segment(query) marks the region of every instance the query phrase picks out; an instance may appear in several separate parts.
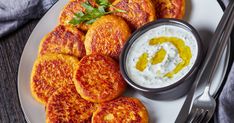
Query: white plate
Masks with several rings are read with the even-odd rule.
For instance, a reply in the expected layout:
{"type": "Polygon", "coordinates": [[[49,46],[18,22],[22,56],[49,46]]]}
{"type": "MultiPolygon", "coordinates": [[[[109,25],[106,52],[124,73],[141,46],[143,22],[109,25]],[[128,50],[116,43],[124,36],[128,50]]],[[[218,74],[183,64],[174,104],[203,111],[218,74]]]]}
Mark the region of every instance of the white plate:
{"type": "MultiPolygon", "coordinates": [[[[31,95],[30,88],[30,76],[33,64],[37,56],[38,48],[41,39],[48,33],[53,30],[57,24],[59,15],[64,6],[69,0],[59,0],[44,16],[37,25],[29,38],[22,55],[19,67],[18,76],[18,89],[19,97],[24,114],[27,122],[34,123],[41,123],[45,122],[45,107],[33,99],[31,95]]],[[[216,0],[187,0],[187,7],[186,20],[196,28],[204,41],[209,41],[211,36],[215,30],[216,27],[223,13],[221,8],[216,0]]],[[[140,95],[133,90],[128,90],[125,95],[133,96],[139,98],[145,105],[149,111],[150,119],[151,123],[172,123],[176,118],[185,99],[185,97],[175,100],[168,101],[152,100],[146,98],[140,95]]],[[[219,87],[225,73],[226,73],[227,63],[229,59],[229,50],[226,50],[224,55],[220,64],[213,83],[211,93],[214,93],[219,87]]],[[[198,92],[195,94],[199,94],[199,90],[198,92]]]]}

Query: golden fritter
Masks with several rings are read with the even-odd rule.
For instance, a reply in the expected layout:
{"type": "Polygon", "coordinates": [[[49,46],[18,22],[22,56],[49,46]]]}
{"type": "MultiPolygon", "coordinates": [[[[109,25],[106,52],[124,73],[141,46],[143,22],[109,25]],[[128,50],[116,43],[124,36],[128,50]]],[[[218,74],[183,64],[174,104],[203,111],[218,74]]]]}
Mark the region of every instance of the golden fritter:
{"type": "Polygon", "coordinates": [[[184,17],[185,11],[185,0],[152,0],[155,4],[157,18],[173,18],[182,19],[184,17]]]}
{"type": "Polygon", "coordinates": [[[71,27],[59,25],[51,32],[45,36],[41,42],[39,49],[39,54],[42,55],[49,53],[54,53],[70,55],[75,56],[79,58],[83,57],[86,53],[85,54],[84,39],[85,37],[83,33],[77,29],[73,27],[71,27]]]}
{"type": "Polygon", "coordinates": [[[91,123],[91,118],[93,113],[96,109],[96,104],[93,103],[85,100],[86,99],[81,98],[79,94],[77,92],[74,85],[72,84],[60,88],[51,95],[46,106],[46,123],[91,123]]]}
{"type": "MultiPolygon", "coordinates": [[[[93,6],[95,7],[98,5],[95,2],[95,0],[70,0],[68,4],[65,7],[62,12],[60,16],[60,24],[65,25],[72,25],[68,23],[70,22],[68,21],[72,20],[72,19],[74,16],[74,14],[81,11],[81,12],[85,12],[85,8],[84,7],[83,8],[81,4],[87,1],[93,6]]],[[[90,25],[86,24],[82,23],[84,24],[81,24],[77,25],[77,28],[82,29],[80,30],[87,31],[89,29],[90,25]]]]}
{"type": "Polygon", "coordinates": [[[121,97],[117,99],[109,102],[103,103],[102,103],[94,113],[92,119],[92,123],[133,123],[148,123],[149,119],[148,117],[148,113],[146,109],[142,103],[137,99],[135,98],[125,97],[121,97]]]}
{"type": "Polygon", "coordinates": [[[78,92],[81,96],[83,98],[89,101],[99,103],[109,101],[121,95],[124,91],[126,87],[126,83],[122,77],[120,73],[119,67],[118,63],[109,57],[107,56],[96,54],[92,54],[82,58],[79,64],[79,68],[75,71],[74,80],[75,85],[78,92]]]}
{"type": "Polygon", "coordinates": [[[79,62],[77,58],[70,56],[59,54],[48,54],[37,58],[37,59],[34,64],[31,75],[31,83],[30,81],[31,90],[33,97],[38,101],[43,104],[47,104],[46,103],[48,99],[52,94],[55,91],[59,88],[64,86],[68,84],[73,84],[72,77],[73,79],[74,70],[78,69],[78,64],[79,62]]]}
{"type": "Polygon", "coordinates": [[[105,15],[107,16],[103,16],[100,18],[95,22],[93,24],[86,34],[85,45],[86,53],[88,54],[97,53],[105,55],[107,55],[113,58],[118,59],[121,51],[125,43],[131,34],[131,32],[128,26],[125,21],[121,18],[113,15],[105,15]]]}
{"type": "MultiPolygon", "coordinates": [[[[127,12],[123,12],[113,13],[116,15],[120,16],[125,19],[130,26],[131,28],[136,29],[142,26],[147,23],[152,21],[156,19],[155,10],[154,4],[153,4],[151,0],[116,0],[111,4],[115,7],[122,10],[126,11],[127,12]]],[[[110,9],[111,10],[115,10],[112,6],[110,9]]]]}

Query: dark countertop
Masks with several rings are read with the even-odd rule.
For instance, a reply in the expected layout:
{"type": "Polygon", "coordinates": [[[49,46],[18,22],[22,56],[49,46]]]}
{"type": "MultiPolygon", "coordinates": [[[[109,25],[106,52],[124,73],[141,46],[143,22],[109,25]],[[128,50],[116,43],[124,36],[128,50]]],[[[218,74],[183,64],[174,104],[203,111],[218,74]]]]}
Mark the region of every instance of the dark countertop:
{"type": "Polygon", "coordinates": [[[36,25],[38,21],[39,20],[35,20],[31,21],[25,25],[24,25],[18,30],[5,37],[1,38],[0,39],[0,123],[26,123],[21,107],[19,101],[17,89],[17,80],[18,68],[20,60],[21,55],[25,45],[32,31],[36,25]]]}

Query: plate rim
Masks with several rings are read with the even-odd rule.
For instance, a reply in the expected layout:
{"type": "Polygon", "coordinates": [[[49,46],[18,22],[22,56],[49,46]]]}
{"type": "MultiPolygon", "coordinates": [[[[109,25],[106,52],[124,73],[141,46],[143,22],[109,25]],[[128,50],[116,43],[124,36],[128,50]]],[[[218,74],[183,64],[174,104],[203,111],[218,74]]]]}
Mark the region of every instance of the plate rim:
{"type": "Polygon", "coordinates": [[[28,38],[26,43],[24,47],[21,55],[20,60],[18,67],[17,76],[17,87],[18,97],[20,105],[20,107],[23,113],[23,115],[27,123],[31,123],[31,122],[28,117],[25,111],[25,109],[23,105],[22,104],[21,92],[18,90],[20,90],[19,87],[19,82],[20,84],[19,79],[20,78],[19,71],[21,70],[23,55],[27,46],[28,44],[29,46],[29,40],[32,35],[32,31],[33,33],[36,28],[37,28],[38,24],[41,20],[47,13],[49,11],[50,11],[57,3],[58,5],[60,0],[57,0],[44,14],[37,23],[33,30],[32,30],[30,35],[29,38],[28,38]]]}

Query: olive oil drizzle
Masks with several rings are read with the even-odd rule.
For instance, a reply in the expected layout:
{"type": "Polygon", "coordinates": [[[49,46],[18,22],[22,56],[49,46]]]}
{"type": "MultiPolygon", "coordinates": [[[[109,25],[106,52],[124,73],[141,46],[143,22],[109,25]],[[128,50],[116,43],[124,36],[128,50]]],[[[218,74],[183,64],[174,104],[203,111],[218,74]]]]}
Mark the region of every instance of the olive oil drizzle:
{"type": "Polygon", "coordinates": [[[154,65],[155,65],[162,62],[163,61],[165,57],[167,52],[166,51],[166,50],[162,48],[157,52],[156,52],[154,56],[151,60],[151,64],[154,65]]]}
{"type": "Polygon", "coordinates": [[[164,75],[165,76],[169,78],[172,78],[174,74],[176,74],[189,64],[192,57],[192,55],[190,47],[187,46],[182,39],[175,37],[157,37],[159,38],[154,38],[149,41],[149,45],[154,46],[152,45],[157,45],[162,44],[166,42],[170,42],[171,43],[177,48],[179,55],[182,60],[182,62],[181,62],[171,71],[164,75]]]}
{"type": "Polygon", "coordinates": [[[143,71],[144,71],[147,66],[148,62],[148,53],[143,53],[139,58],[136,64],[136,69],[137,69],[142,72],[143,71]]]}
{"type": "MultiPolygon", "coordinates": [[[[181,62],[177,64],[175,68],[171,71],[165,74],[164,76],[170,78],[171,78],[185,67],[189,64],[192,57],[192,55],[190,47],[187,46],[182,39],[175,37],[157,37],[159,38],[154,38],[149,41],[149,45],[151,46],[158,45],[168,42],[173,44],[177,49],[180,57],[182,60],[181,62]]],[[[149,62],[148,57],[149,57],[148,53],[143,53],[139,58],[136,64],[136,69],[137,69],[142,72],[143,71],[145,70],[149,62]]],[[[167,53],[165,49],[161,48],[162,49],[158,50],[150,61],[151,64],[154,65],[155,65],[162,62],[164,60],[167,53]]]]}

